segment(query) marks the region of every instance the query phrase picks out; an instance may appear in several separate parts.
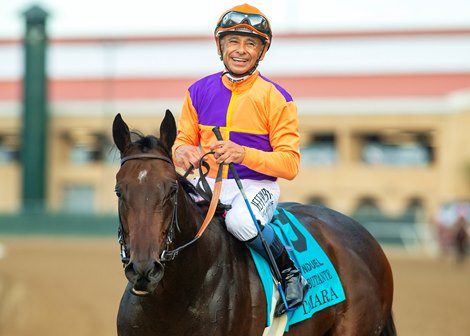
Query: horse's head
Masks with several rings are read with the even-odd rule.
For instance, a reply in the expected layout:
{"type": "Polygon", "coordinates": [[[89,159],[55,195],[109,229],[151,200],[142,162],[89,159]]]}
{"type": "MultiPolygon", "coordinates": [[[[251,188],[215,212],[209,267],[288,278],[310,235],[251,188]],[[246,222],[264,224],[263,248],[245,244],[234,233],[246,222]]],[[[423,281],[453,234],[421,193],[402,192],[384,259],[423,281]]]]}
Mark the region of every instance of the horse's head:
{"type": "Polygon", "coordinates": [[[136,141],[131,141],[131,132],[119,113],[115,118],[113,124],[113,139],[121,155],[121,167],[116,176],[116,185],[115,190],[118,197],[118,208],[121,227],[122,243],[129,254],[129,259],[125,268],[126,277],[133,285],[133,293],[137,295],[145,295],[154,291],[163,276],[164,268],[160,260],[160,256],[172,234],[175,225],[176,207],[176,202],[178,195],[178,177],[171,159],[171,148],[176,137],[176,124],[173,116],[168,109],[160,127],[160,137],[139,135],[136,141]]]}

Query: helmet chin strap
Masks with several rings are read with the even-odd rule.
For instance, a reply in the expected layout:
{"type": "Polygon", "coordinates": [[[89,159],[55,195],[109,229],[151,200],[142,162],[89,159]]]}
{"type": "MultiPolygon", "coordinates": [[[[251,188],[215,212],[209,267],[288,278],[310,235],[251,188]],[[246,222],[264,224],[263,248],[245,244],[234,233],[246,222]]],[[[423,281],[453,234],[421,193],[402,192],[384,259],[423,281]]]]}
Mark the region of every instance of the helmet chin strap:
{"type": "Polygon", "coordinates": [[[222,73],[221,77],[225,75],[226,75],[229,80],[233,83],[241,82],[242,81],[246,79],[246,78],[250,76],[248,75],[241,77],[234,77],[232,73],[231,73],[227,70],[226,70],[222,73]]]}
{"type": "Polygon", "coordinates": [[[242,74],[235,74],[228,66],[225,62],[223,62],[226,70],[222,73],[222,76],[225,75],[233,82],[238,82],[243,80],[248,77],[255,72],[259,63],[259,59],[258,59],[253,67],[248,71],[242,74]]]}

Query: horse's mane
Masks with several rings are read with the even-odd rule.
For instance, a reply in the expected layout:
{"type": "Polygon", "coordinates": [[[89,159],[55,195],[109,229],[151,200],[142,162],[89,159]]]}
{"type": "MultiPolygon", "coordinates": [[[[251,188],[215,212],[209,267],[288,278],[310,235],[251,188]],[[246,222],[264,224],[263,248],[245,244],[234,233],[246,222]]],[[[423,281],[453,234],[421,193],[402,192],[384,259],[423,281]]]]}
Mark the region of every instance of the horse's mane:
{"type": "Polygon", "coordinates": [[[195,186],[184,177],[181,174],[177,173],[177,179],[180,184],[183,188],[187,194],[193,195],[195,196],[199,195],[199,194],[196,189],[195,186]]]}
{"type": "MultiPolygon", "coordinates": [[[[169,158],[172,159],[172,155],[163,145],[159,138],[155,136],[151,135],[144,135],[138,131],[131,131],[131,138],[133,139],[132,144],[134,148],[138,149],[144,153],[146,153],[151,150],[158,148],[164,151],[169,158]]],[[[180,174],[177,171],[177,179],[180,184],[183,188],[187,194],[192,195],[200,195],[199,194],[193,184],[180,174]]]]}

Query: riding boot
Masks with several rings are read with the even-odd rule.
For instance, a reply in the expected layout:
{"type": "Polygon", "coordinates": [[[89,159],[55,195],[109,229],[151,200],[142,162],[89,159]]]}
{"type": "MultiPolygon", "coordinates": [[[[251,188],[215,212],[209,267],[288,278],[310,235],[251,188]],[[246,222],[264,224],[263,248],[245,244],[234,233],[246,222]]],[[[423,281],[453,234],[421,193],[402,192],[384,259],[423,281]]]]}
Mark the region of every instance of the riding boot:
{"type": "MultiPolygon", "coordinates": [[[[281,276],[282,284],[287,304],[289,308],[295,308],[299,306],[303,303],[304,297],[308,289],[308,284],[306,280],[291,260],[285,247],[270,225],[269,224],[263,227],[262,232],[263,236],[269,247],[281,276]]],[[[271,264],[262,243],[259,235],[248,242],[248,245],[265,258],[271,264]]],[[[279,316],[286,312],[286,308],[282,299],[280,299],[276,305],[275,316],[279,316]]]]}
{"type": "MultiPolygon", "coordinates": [[[[285,248],[284,248],[280,256],[276,259],[276,263],[281,274],[286,302],[289,308],[295,308],[301,305],[308,290],[308,283],[290,258],[285,248]]],[[[277,304],[275,310],[275,316],[280,316],[286,312],[286,307],[282,299],[280,299],[277,304]]]]}

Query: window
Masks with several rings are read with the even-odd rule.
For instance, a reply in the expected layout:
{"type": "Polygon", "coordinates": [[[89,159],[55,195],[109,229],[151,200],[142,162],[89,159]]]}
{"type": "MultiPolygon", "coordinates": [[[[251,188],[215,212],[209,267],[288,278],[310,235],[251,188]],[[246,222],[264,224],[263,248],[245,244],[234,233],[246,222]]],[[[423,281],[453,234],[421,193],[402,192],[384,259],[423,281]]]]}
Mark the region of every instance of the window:
{"type": "Polygon", "coordinates": [[[6,134],[0,134],[0,164],[8,164],[19,160],[18,138],[16,135],[6,134]]]}
{"type": "Polygon", "coordinates": [[[94,206],[95,190],[93,186],[87,185],[69,185],[64,187],[63,194],[64,194],[63,198],[62,211],[69,213],[92,213],[94,210],[94,206]]]}
{"type": "Polygon", "coordinates": [[[362,223],[381,221],[384,217],[381,211],[377,205],[375,199],[367,197],[359,201],[359,203],[355,211],[353,212],[352,217],[362,223]]]}
{"type": "Polygon", "coordinates": [[[72,146],[72,147],[70,151],[70,156],[69,158],[72,163],[78,165],[85,164],[94,161],[94,152],[91,147],[85,144],[77,143],[72,146]]]}
{"type": "Polygon", "coordinates": [[[428,166],[433,162],[435,154],[432,145],[432,137],[430,133],[408,132],[402,132],[397,131],[393,132],[388,132],[372,134],[359,134],[357,137],[362,145],[362,154],[361,161],[369,165],[398,166],[428,166]]]}
{"type": "Polygon", "coordinates": [[[424,209],[422,202],[419,198],[413,198],[408,201],[403,211],[396,215],[390,215],[383,212],[377,205],[376,200],[370,197],[366,197],[361,199],[352,215],[353,218],[364,224],[377,223],[415,223],[422,222],[423,219],[424,209]]]}
{"type": "Polygon", "coordinates": [[[314,135],[313,134],[309,143],[301,148],[301,163],[308,165],[329,166],[334,165],[337,161],[336,136],[332,133],[319,133],[314,135]]]}
{"type": "Polygon", "coordinates": [[[402,221],[407,222],[412,222],[416,223],[418,222],[422,222],[425,220],[424,215],[424,209],[423,202],[418,198],[412,198],[408,203],[407,207],[402,215],[402,221]]]}
{"type": "Polygon", "coordinates": [[[99,133],[95,133],[82,129],[77,129],[64,133],[64,139],[66,140],[68,147],[68,157],[70,162],[75,165],[83,165],[98,162],[106,162],[109,160],[110,142],[109,138],[105,134],[99,133]]]}

